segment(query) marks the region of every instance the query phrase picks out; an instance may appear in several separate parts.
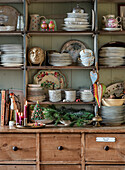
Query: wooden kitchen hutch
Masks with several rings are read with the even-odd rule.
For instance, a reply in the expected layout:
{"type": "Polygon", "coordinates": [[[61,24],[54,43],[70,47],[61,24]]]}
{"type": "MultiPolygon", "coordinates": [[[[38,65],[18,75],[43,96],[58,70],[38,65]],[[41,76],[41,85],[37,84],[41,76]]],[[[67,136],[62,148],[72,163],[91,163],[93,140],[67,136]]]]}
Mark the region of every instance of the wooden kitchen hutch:
{"type": "MultiPolygon", "coordinates": [[[[121,3],[125,4],[125,0],[58,0],[0,0],[0,5],[10,5],[16,8],[24,17],[24,31],[4,32],[0,32],[0,44],[9,43],[19,43],[23,44],[24,50],[24,66],[19,68],[13,67],[14,68],[0,67],[0,88],[17,88],[23,89],[25,98],[27,98],[27,85],[33,82],[33,75],[39,71],[37,70],[56,69],[61,70],[66,75],[68,83],[68,87],[77,89],[80,86],[89,87],[91,83],[89,76],[89,71],[95,67],[93,66],[89,67],[79,66],[67,66],[63,67],[45,66],[29,66],[27,60],[27,53],[28,49],[34,46],[38,46],[45,50],[52,49],[60,50],[63,43],[71,39],[77,39],[82,41],[87,44],[87,46],[93,50],[96,58],[96,62],[98,62],[98,49],[104,44],[113,40],[120,40],[125,42],[125,31],[115,32],[109,32],[101,31],[101,18],[103,15],[112,13],[117,15],[117,4],[121,3]],[[59,29],[63,22],[64,14],[71,11],[72,9],[78,2],[89,14],[91,17],[91,9],[94,9],[95,15],[95,26],[93,31],[81,32],[66,32],[61,30],[53,32],[40,32],[42,31],[33,32],[29,31],[29,14],[38,13],[43,16],[54,17],[58,20],[59,29]]],[[[9,129],[6,127],[0,129],[0,148],[1,152],[0,157],[0,170],[9,170],[13,169],[22,170],[56,170],[100,170],[125,170],[125,126],[113,127],[104,127],[94,128],[96,127],[82,128],[68,128],[64,127],[37,129],[30,130],[26,129],[9,129]],[[106,142],[97,142],[96,137],[109,138],[113,138],[115,142],[104,141],[106,142]]],[[[110,68],[102,66],[99,66],[100,77],[100,81],[107,85],[118,80],[125,80],[125,76],[124,72],[125,66],[110,68]]],[[[78,103],[65,103],[64,105],[74,105],[80,107],[84,107],[91,110],[94,110],[95,104],[94,102],[86,103],[82,102],[78,103]]],[[[43,102],[39,104],[50,104],[50,102],[43,102]]],[[[55,104],[61,105],[64,104],[63,102],[55,104]]],[[[27,104],[34,104],[32,101],[27,104]]]]}

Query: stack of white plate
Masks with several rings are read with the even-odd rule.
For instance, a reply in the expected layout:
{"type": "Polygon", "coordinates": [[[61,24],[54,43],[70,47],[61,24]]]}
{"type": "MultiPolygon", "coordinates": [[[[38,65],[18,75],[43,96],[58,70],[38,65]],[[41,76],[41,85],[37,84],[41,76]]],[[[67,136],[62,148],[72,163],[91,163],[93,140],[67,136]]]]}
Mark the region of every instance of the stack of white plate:
{"type": "Polygon", "coordinates": [[[125,65],[125,47],[102,47],[100,51],[99,52],[99,64],[105,66],[116,66],[125,65]]]}
{"type": "Polygon", "coordinates": [[[23,50],[21,49],[23,49],[21,44],[4,44],[0,46],[1,54],[2,52],[1,59],[1,64],[2,66],[11,67],[16,67],[21,66],[23,61],[23,56],[22,58],[23,54],[23,50]]]}
{"type": "Polygon", "coordinates": [[[102,119],[102,123],[106,124],[107,125],[119,125],[125,122],[125,107],[124,105],[122,106],[101,106],[101,111],[100,109],[102,119]]]}
{"type": "Polygon", "coordinates": [[[94,100],[93,93],[92,95],[91,90],[83,90],[85,91],[80,91],[80,99],[84,102],[90,102],[94,100]]]}
{"type": "Polygon", "coordinates": [[[68,31],[83,31],[90,30],[91,25],[89,25],[88,18],[89,18],[88,13],[67,13],[67,18],[64,19],[64,23],[63,26],[65,26],[61,29],[68,31]]]}
{"type": "Polygon", "coordinates": [[[55,66],[65,66],[73,64],[72,63],[72,58],[69,53],[57,53],[55,52],[51,54],[48,54],[49,58],[49,64],[55,66]]]}

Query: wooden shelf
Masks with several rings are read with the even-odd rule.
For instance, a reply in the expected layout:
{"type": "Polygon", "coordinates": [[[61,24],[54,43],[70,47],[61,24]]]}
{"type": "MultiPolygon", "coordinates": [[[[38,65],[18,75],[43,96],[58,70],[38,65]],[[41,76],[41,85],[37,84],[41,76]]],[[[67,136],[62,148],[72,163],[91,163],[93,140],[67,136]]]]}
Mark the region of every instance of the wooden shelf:
{"type": "Polygon", "coordinates": [[[83,31],[85,32],[81,31],[27,31],[27,35],[30,36],[32,36],[37,35],[35,36],[40,35],[50,35],[48,36],[53,35],[92,35],[95,33],[92,31],[83,31]]]}
{"type": "MultiPolygon", "coordinates": [[[[39,102],[39,104],[44,105],[53,105],[51,104],[60,105],[73,105],[71,104],[76,105],[95,105],[95,102],[61,102],[63,101],[59,102],[54,102],[47,101],[43,102],[39,102]]],[[[29,105],[36,104],[36,102],[28,102],[29,105]]]]}
{"type": "Polygon", "coordinates": [[[109,69],[107,68],[112,69],[117,69],[115,68],[125,69],[125,66],[111,66],[113,67],[107,66],[99,66],[99,69],[109,69]]]}
{"type": "MultiPolygon", "coordinates": [[[[76,0],[27,0],[28,3],[36,3],[41,2],[45,3],[50,2],[59,2],[57,3],[65,2],[69,3],[70,2],[76,2],[76,0]]],[[[93,2],[95,0],[77,0],[77,2],[93,2]]]]}
{"type": "Polygon", "coordinates": [[[20,31],[0,31],[0,35],[5,35],[3,36],[7,35],[11,36],[15,35],[14,36],[18,35],[22,36],[24,32],[20,31]]]}
{"type": "Polygon", "coordinates": [[[25,1],[23,0],[0,0],[0,4],[3,3],[23,3],[25,1]]]}
{"type": "Polygon", "coordinates": [[[121,31],[99,31],[99,34],[102,35],[125,35],[125,30],[121,31]]]}
{"type": "Polygon", "coordinates": [[[27,66],[27,68],[26,66],[27,70],[38,69],[42,70],[43,68],[43,70],[46,69],[93,69],[96,67],[94,66],[87,67],[83,66],[27,66]]]}

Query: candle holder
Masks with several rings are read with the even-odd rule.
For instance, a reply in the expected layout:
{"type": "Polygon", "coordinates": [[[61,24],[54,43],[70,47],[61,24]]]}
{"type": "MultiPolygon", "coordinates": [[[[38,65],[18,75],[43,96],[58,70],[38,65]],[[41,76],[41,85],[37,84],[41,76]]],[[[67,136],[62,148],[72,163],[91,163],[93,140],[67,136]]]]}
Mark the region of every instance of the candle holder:
{"type": "Polygon", "coordinates": [[[93,116],[93,120],[92,118],[93,122],[95,122],[95,126],[98,127],[100,127],[100,123],[102,120],[102,119],[98,114],[98,112],[94,118],[93,116]]]}
{"type": "Polygon", "coordinates": [[[95,122],[95,126],[98,127],[100,127],[100,123],[102,120],[101,116],[99,116],[98,112],[99,114],[98,110],[98,106],[95,106],[95,113],[96,113],[95,117],[93,117],[92,121],[95,122]]]}

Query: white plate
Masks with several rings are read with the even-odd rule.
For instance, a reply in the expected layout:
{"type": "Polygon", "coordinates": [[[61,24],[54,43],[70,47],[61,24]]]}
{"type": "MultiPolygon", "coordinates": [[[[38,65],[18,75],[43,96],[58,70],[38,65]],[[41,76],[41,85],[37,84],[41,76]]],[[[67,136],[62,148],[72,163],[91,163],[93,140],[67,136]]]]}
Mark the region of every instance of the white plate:
{"type": "Polygon", "coordinates": [[[88,20],[89,19],[77,18],[64,18],[64,21],[67,22],[87,22],[88,20]]]}
{"type": "Polygon", "coordinates": [[[49,63],[50,65],[57,66],[67,66],[73,64],[71,63],[57,63],[53,62],[55,63],[49,63]]]}
{"type": "Polygon", "coordinates": [[[92,32],[94,30],[95,24],[95,14],[93,9],[92,11],[92,32]]]}
{"type": "Polygon", "coordinates": [[[9,67],[18,67],[24,65],[22,64],[15,64],[11,63],[13,64],[7,63],[3,63],[5,64],[1,64],[2,66],[9,67]]]}
{"type": "Polygon", "coordinates": [[[89,28],[76,28],[78,29],[64,27],[62,29],[66,31],[83,31],[92,30],[89,28]]]}
{"type": "Polygon", "coordinates": [[[125,54],[123,53],[99,53],[99,56],[102,57],[111,57],[109,58],[113,57],[112,58],[125,57],[125,54]]]}
{"type": "Polygon", "coordinates": [[[103,28],[103,30],[108,31],[122,31],[122,29],[120,28],[103,28]]]}
{"type": "Polygon", "coordinates": [[[63,22],[67,25],[69,24],[72,25],[88,25],[90,23],[88,22],[76,22],[70,21],[66,22],[68,21],[63,22]]]}
{"type": "Polygon", "coordinates": [[[123,47],[102,47],[101,50],[105,50],[108,51],[106,50],[113,51],[125,51],[125,48],[123,47]]]}
{"type": "Polygon", "coordinates": [[[91,27],[91,25],[74,25],[68,24],[64,24],[62,25],[68,28],[79,29],[81,29],[82,27],[82,29],[91,27]]]}

